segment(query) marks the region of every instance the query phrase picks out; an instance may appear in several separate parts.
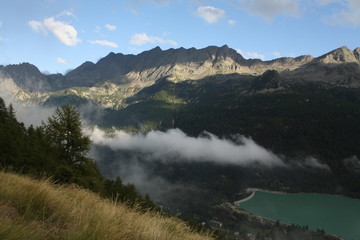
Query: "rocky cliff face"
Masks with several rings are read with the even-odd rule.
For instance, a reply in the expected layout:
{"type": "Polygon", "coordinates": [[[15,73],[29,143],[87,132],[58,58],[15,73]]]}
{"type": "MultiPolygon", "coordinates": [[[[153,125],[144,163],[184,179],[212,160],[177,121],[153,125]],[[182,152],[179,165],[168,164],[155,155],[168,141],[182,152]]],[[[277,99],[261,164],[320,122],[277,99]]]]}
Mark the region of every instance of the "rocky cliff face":
{"type": "Polygon", "coordinates": [[[358,48],[353,51],[344,46],[343,46],[317,58],[316,61],[317,61],[324,64],[332,64],[351,63],[356,63],[360,64],[359,57],[359,48],[358,48]]]}
{"type": "Polygon", "coordinates": [[[331,86],[337,86],[360,87],[360,69],[359,52],[359,48],[352,51],[346,47],[341,47],[319,57],[314,59],[306,64],[295,70],[291,72],[285,74],[287,78],[295,79],[299,82],[306,81],[317,82],[330,85],[331,86]]]}
{"type": "Polygon", "coordinates": [[[22,88],[31,90],[46,89],[46,90],[50,88],[49,84],[47,82],[47,76],[41,73],[37,67],[29,63],[20,63],[22,64],[14,65],[8,65],[4,67],[2,65],[0,68],[0,72],[2,72],[3,79],[4,78],[8,78],[13,79],[16,84],[20,87],[22,88]]]}

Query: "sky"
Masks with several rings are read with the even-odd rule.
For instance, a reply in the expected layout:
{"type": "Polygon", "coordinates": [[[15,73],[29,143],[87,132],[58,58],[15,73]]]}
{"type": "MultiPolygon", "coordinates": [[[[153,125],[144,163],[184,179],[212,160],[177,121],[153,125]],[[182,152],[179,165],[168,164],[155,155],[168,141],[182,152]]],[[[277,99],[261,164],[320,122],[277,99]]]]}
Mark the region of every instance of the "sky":
{"type": "Polygon", "coordinates": [[[269,60],[280,57],[292,57],[308,54],[317,57],[343,45],[353,49],[360,46],[360,0],[101,0],[0,0],[0,65],[17,64],[24,62],[29,62],[35,65],[44,73],[65,73],[87,61],[95,62],[110,53],[137,54],[158,46],[165,50],[171,48],[204,48],[211,45],[218,46],[227,45],[236,50],[246,58],[259,58],[263,60],[269,60]]]}

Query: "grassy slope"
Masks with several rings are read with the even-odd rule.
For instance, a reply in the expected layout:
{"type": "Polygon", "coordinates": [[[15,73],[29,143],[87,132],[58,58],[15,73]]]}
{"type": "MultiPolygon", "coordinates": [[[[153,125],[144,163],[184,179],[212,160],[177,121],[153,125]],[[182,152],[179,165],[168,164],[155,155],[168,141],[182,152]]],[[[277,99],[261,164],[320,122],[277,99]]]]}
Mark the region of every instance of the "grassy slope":
{"type": "Polygon", "coordinates": [[[48,181],[37,181],[26,177],[8,173],[0,172],[0,239],[27,239],[31,240],[42,239],[82,239],[86,240],[97,239],[200,239],[211,239],[210,237],[201,235],[194,233],[181,221],[173,218],[166,218],[158,214],[149,212],[141,214],[124,206],[102,199],[95,194],[74,186],[64,187],[56,186],[48,181]]]}

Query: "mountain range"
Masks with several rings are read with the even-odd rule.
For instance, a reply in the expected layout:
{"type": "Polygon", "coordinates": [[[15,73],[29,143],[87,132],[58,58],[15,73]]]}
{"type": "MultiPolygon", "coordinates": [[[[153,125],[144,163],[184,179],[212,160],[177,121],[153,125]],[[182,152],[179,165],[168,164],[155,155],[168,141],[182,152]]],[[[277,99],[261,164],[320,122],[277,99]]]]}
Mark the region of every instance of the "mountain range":
{"type": "Polygon", "coordinates": [[[162,50],[158,47],[141,53],[137,55],[129,55],[110,53],[96,63],[86,62],[64,75],[60,74],[42,74],[37,67],[29,63],[23,63],[15,65],[0,66],[0,79],[2,88],[23,100],[30,99],[35,95],[41,103],[49,96],[48,92],[54,92],[74,88],[83,88],[81,93],[73,90],[73,94],[90,99],[105,107],[120,108],[125,106],[123,101],[108,101],[103,95],[115,95],[119,99],[130,97],[145,87],[151,86],[159,79],[165,78],[169,81],[178,82],[189,80],[197,80],[216,75],[238,74],[248,76],[260,76],[269,70],[276,70],[283,81],[289,84],[308,82],[315,82],[328,85],[355,87],[360,87],[360,47],[352,51],[346,47],[342,47],[315,58],[309,55],[300,56],[295,58],[287,57],[280,58],[269,61],[264,61],[257,59],[245,59],[235,50],[225,45],[221,47],[210,46],[202,49],[191,48],[187,49],[182,48],[176,49],[162,50]]]}

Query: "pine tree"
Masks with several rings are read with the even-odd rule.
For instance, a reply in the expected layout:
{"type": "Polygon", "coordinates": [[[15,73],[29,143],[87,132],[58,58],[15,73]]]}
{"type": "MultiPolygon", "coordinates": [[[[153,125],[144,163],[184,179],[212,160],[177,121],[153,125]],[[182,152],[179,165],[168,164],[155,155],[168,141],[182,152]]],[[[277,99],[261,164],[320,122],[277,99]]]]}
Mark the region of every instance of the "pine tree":
{"type": "Polygon", "coordinates": [[[43,125],[46,134],[50,141],[58,151],[65,160],[71,165],[75,164],[80,164],[85,163],[86,158],[86,154],[90,148],[90,140],[88,136],[83,135],[82,130],[82,125],[81,121],[80,114],[73,106],[69,105],[64,105],[59,108],[57,108],[55,112],[52,116],[48,118],[47,123],[43,125]]]}

